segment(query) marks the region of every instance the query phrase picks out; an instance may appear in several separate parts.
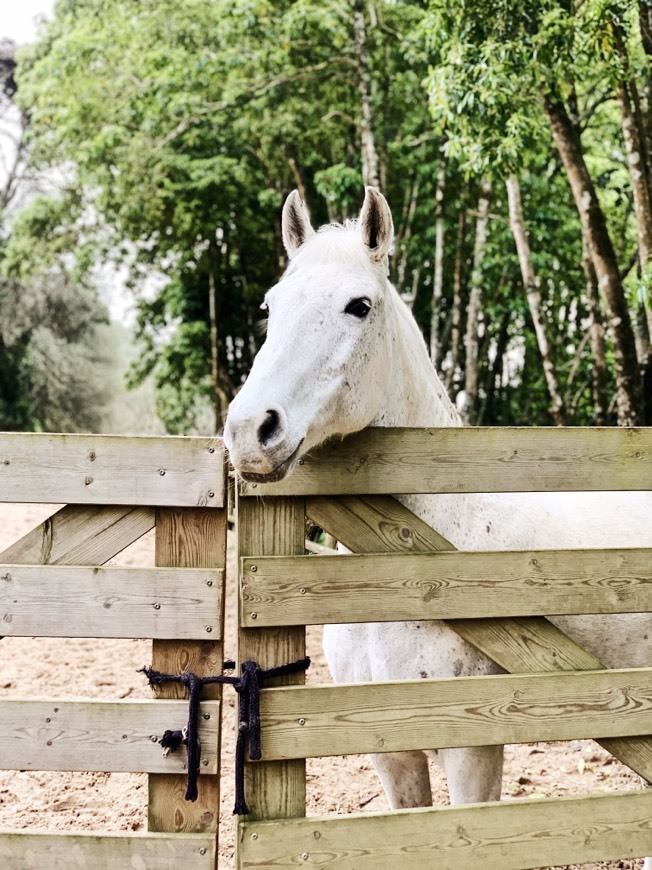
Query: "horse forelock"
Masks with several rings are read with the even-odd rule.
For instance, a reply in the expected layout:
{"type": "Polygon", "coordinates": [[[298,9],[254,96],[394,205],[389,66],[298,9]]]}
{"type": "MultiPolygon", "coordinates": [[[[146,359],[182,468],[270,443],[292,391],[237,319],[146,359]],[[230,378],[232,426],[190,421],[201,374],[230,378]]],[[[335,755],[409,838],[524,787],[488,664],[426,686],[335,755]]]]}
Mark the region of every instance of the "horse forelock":
{"type": "Polygon", "coordinates": [[[364,244],[357,220],[347,220],[344,224],[333,223],[322,226],[311,238],[306,241],[293,257],[285,274],[289,276],[304,268],[329,266],[347,268],[361,268],[371,276],[384,278],[386,273],[386,264],[374,262],[370,257],[364,244]]]}

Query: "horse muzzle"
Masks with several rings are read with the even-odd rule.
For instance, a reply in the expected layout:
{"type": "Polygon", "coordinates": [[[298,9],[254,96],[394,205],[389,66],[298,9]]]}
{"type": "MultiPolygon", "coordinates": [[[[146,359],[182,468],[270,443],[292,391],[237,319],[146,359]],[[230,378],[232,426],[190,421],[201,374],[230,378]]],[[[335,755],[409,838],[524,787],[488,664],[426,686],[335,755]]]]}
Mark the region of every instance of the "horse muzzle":
{"type": "Polygon", "coordinates": [[[227,420],[224,433],[224,440],[232,463],[242,479],[249,482],[266,483],[275,482],[285,477],[292,469],[299,457],[304,438],[291,438],[286,414],[280,406],[271,407],[258,414],[247,413],[243,414],[238,413],[237,408],[232,405],[227,420]]]}

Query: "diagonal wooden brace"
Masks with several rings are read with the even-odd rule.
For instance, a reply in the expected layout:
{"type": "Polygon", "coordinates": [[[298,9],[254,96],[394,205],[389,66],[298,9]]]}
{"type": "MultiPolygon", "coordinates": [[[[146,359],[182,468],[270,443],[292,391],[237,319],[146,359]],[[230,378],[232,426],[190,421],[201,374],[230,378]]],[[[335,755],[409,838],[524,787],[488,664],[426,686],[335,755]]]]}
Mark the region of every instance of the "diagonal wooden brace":
{"type": "MultiPolygon", "coordinates": [[[[306,515],[354,553],[421,552],[457,549],[446,539],[391,496],[348,496],[335,499],[316,497],[306,498],[306,515]]],[[[593,670],[605,668],[599,660],[543,617],[501,618],[446,621],[448,626],[510,673],[524,673],[575,670],[593,670]]],[[[605,738],[595,741],[652,784],[652,737],[605,738]]]]}

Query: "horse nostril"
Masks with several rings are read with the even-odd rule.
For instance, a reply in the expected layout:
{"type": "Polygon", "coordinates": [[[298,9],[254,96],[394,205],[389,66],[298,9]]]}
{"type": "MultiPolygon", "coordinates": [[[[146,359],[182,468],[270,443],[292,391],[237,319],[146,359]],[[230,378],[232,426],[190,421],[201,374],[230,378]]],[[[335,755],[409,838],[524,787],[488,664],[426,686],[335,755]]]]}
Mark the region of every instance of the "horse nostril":
{"type": "Polygon", "coordinates": [[[266,419],[264,421],[260,426],[258,430],[258,438],[261,444],[264,446],[279,432],[280,426],[280,421],[279,414],[273,410],[268,410],[266,419]]]}

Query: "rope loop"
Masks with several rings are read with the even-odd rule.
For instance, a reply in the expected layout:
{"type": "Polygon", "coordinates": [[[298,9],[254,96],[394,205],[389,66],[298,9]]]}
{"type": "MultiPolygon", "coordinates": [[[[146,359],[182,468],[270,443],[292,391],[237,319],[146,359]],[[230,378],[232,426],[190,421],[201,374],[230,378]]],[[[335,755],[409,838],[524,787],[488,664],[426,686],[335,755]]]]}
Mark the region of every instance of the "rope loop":
{"type": "MultiPolygon", "coordinates": [[[[201,760],[201,748],[198,736],[199,708],[201,692],[205,685],[218,683],[233,686],[238,695],[238,731],[235,758],[235,798],[234,815],[245,815],[250,812],[245,798],[244,771],[246,750],[248,744],[250,760],[254,761],[262,759],[261,744],[260,690],[265,680],[305,670],[311,665],[308,657],[295,662],[263,671],[255,661],[250,660],[242,663],[240,676],[221,675],[201,677],[191,672],[176,675],[166,674],[144,667],[138,671],[146,676],[151,687],[171,682],[183,685],[188,690],[189,708],[187,725],[180,731],[166,730],[159,743],[164,748],[164,755],[177,750],[182,745],[186,745],[188,774],[185,800],[195,801],[198,795],[197,782],[201,760]]],[[[235,661],[224,661],[223,670],[235,669],[235,661]]]]}

